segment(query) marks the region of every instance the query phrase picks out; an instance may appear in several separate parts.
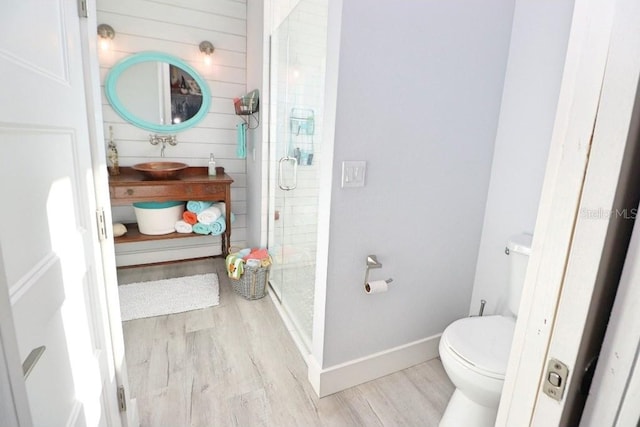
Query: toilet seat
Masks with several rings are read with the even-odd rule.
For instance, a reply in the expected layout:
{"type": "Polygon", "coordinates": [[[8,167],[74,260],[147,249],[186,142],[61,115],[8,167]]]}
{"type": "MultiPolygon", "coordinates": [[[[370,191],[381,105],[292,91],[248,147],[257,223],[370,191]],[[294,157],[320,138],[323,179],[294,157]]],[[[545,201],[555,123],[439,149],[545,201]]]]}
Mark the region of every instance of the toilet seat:
{"type": "Polygon", "coordinates": [[[479,374],[504,381],[516,320],[510,317],[494,315],[495,316],[470,317],[457,320],[447,327],[441,338],[446,347],[458,361],[479,374]]]}

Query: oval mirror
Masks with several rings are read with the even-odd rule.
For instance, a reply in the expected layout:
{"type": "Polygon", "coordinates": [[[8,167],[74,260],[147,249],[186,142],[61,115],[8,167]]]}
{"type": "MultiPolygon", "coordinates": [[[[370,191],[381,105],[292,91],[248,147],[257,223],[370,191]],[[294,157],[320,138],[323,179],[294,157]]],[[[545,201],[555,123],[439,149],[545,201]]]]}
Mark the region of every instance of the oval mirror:
{"type": "Polygon", "coordinates": [[[129,122],[143,129],[160,133],[172,133],[192,127],[204,118],[209,110],[211,97],[206,81],[190,66],[178,58],[158,52],[141,52],[126,58],[115,65],[108,74],[105,81],[105,93],[110,104],[119,115],[129,122]]]}

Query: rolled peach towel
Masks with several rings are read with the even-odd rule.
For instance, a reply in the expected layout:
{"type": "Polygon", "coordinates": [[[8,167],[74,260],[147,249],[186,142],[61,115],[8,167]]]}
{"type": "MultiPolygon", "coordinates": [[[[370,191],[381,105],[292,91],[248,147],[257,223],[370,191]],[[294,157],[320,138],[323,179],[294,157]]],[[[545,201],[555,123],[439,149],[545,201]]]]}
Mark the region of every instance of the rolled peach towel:
{"type": "Polygon", "coordinates": [[[184,221],[188,224],[193,225],[197,223],[198,222],[197,215],[196,213],[189,211],[184,211],[182,216],[184,221]]]}

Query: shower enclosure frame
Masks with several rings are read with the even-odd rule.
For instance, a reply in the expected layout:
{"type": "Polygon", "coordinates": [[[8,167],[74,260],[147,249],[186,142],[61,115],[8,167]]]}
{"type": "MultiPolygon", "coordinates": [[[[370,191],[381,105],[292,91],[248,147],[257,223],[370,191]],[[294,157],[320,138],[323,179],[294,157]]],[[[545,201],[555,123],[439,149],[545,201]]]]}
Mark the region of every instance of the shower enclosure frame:
{"type": "Polygon", "coordinates": [[[290,12],[280,25],[273,31],[269,41],[269,87],[268,202],[267,243],[274,262],[271,269],[269,285],[286,322],[292,325],[302,345],[301,352],[311,353],[313,333],[317,241],[321,166],[323,162],[321,145],[322,135],[322,112],[324,97],[324,70],[326,51],[326,15],[314,18],[313,24],[301,22],[308,17],[309,11],[303,8],[321,5],[326,9],[326,0],[301,0],[290,12]],[[291,32],[313,29],[316,24],[314,37],[322,42],[309,47],[304,37],[291,37],[291,32]]]}

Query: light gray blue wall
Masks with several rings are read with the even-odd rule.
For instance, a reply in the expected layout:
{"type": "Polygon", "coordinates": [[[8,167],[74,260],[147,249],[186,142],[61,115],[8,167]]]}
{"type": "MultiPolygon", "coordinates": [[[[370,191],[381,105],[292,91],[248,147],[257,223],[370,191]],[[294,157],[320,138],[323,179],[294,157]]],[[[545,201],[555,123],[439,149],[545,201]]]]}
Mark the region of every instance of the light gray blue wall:
{"type": "Polygon", "coordinates": [[[335,135],[323,367],[331,366],[440,333],[452,321],[467,314],[470,301],[484,214],[506,65],[514,6],[513,1],[495,0],[472,2],[461,0],[441,1],[377,0],[374,5],[367,0],[347,0],[343,5],[335,135]],[[377,254],[385,268],[373,272],[373,279],[394,277],[390,292],[368,296],[363,292],[364,266],[366,254],[377,254]],[[353,189],[340,189],[341,163],[345,160],[367,160],[366,187],[353,189]]]}
{"type": "Polygon", "coordinates": [[[555,116],[566,52],[574,0],[545,1],[531,0],[516,0],[510,50],[497,135],[480,249],[470,310],[477,313],[481,298],[487,300],[486,313],[501,312],[504,307],[508,274],[508,258],[504,254],[505,244],[511,235],[523,232],[533,232],[534,228],[555,116]]]}

